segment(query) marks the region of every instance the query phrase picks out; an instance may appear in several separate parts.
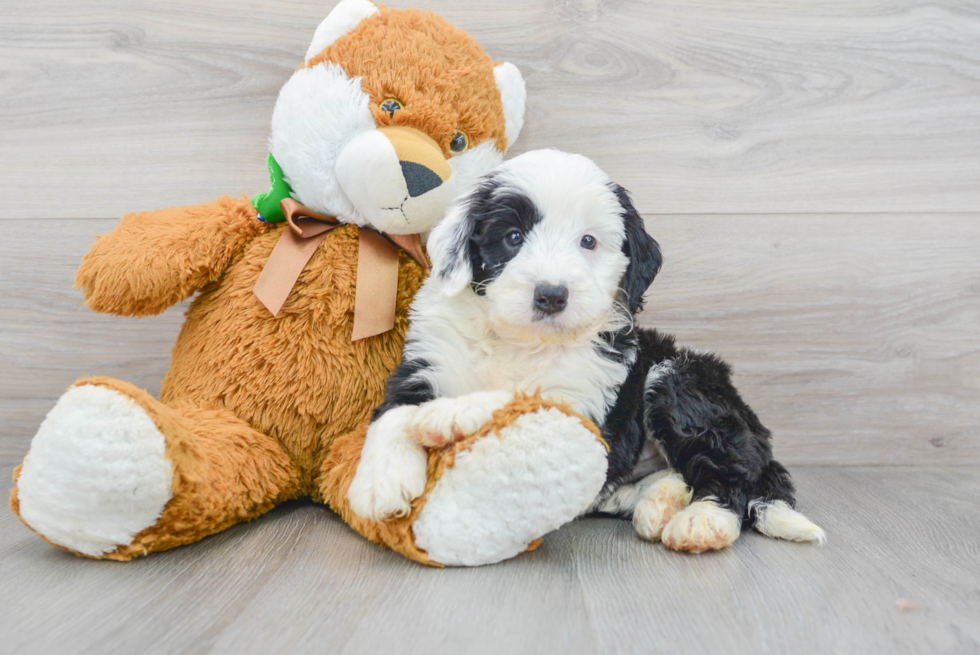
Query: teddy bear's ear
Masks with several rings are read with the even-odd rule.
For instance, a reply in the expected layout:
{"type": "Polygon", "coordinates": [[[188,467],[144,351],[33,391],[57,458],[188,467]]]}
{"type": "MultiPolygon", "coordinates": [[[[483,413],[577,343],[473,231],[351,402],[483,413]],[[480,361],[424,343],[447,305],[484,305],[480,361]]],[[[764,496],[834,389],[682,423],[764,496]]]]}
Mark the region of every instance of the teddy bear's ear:
{"type": "Polygon", "coordinates": [[[495,80],[500,93],[506,121],[505,133],[508,149],[516,141],[523,127],[526,102],[526,92],[525,83],[521,74],[517,67],[510,63],[501,63],[494,67],[495,80]]]}
{"type": "Polygon", "coordinates": [[[316,30],[305,57],[307,61],[321,52],[340,37],[354,29],[361,21],[378,12],[378,8],[370,0],[341,0],[321,23],[316,30]]]}

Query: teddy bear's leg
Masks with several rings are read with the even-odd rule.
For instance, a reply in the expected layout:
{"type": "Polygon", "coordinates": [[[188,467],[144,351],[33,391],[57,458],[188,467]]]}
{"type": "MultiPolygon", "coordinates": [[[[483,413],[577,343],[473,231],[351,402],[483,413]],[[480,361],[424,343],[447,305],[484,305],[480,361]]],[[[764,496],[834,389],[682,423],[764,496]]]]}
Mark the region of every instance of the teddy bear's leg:
{"type": "Polygon", "coordinates": [[[299,477],[285,452],[275,440],[254,430],[230,412],[178,404],[167,406],[131,384],[106,378],[83,380],[64,394],[40,426],[24,463],[15,470],[15,487],[11,493],[11,507],[24,523],[52,544],[86,557],[122,560],[192,542],[263,513],[281,501],[300,494],[299,477]]]}
{"type": "Polygon", "coordinates": [[[413,502],[411,515],[382,523],[357,517],[351,510],[346,494],[356,471],[368,425],[336,440],[322,470],[320,487],[323,498],[359,533],[421,563],[470,566],[500,562],[533,547],[541,537],[588,510],[604,484],[607,468],[607,450],[594,425],[565,407],[535,397],[519,396],[500,410],[477,434],[445,448],[430,451],[426,492],[413,502]]]}

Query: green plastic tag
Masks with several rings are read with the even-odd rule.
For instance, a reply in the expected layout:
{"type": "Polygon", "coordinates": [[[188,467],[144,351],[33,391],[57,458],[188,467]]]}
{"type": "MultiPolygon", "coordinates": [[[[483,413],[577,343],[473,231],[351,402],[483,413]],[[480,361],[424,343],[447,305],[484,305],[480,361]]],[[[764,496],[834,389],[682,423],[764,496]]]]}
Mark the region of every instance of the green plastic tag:
{"type": "Polygon", "coordinates": [[[284,179],[284,173],[271,153],[267,157],[267,165],[270,173],[271,189],[254,197],[251,202],[260,215],[260,219],[270,223],[281,222],[285,220],[280,204],[283,199],[291,197],[291,189],[284,179]]]}

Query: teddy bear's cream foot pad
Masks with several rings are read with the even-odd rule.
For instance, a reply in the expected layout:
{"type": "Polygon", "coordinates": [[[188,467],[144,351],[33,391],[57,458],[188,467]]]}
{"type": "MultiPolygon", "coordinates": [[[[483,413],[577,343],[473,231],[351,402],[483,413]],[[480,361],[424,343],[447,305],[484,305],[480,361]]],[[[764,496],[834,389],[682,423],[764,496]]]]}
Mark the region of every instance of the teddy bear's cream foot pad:
{"type": "Polygon", "coordinates": [[[566,523],[587,510],[604,485],[607,468],[606,448],[580,420],[553,407],[522,415],[496,435],[490,434],[475,441],[468,450],[459,453],[431,491],[413,526],[416,543],[434,561],[442,564],[471,566],[495,563],[515,556],[526,550],[531,542],[566,523]]]}
{"type": "Polygon", "coordinates": [[[135,535],[157,521],[172,495],[172,466],[165,456],[165,437],[144,410],[124,394],[99,386],[85,385],[72,388],[64,394],[43,422],[33,440],[17,482],[20,516],[29,526],[51,542],[89,556],[98,557],[132,542],[135,535]]]}

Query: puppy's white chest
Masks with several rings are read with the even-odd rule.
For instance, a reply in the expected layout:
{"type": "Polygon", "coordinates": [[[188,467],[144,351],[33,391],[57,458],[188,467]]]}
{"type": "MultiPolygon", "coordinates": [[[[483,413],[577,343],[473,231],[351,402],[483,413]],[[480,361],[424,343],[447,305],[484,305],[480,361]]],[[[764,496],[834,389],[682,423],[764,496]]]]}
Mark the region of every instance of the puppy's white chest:
{"type": "Polygon", "coordinates": [[[547,371],[562,367],[560,359],[554,352],[528,353],[498,351],[485,358],[479,365],[479,376],[483,385],[489,390],[501,389],[506,390],[518,390],[532,392],[541,387],[543,392],[548,392],[553,382],[547,371]]]}
{"type": "Polygon", "coordinates": [[[567,402],[577,409],[595,416],[603,416],[614,401],[616,391],[625,379],[627,369],[608,360],[589,345],[577,346],[549,346],[536,350],[503,347],[494,350],[475,367],[483,389],[517,391],[533,393],[539,390],[546,398],[567,402]]]}

